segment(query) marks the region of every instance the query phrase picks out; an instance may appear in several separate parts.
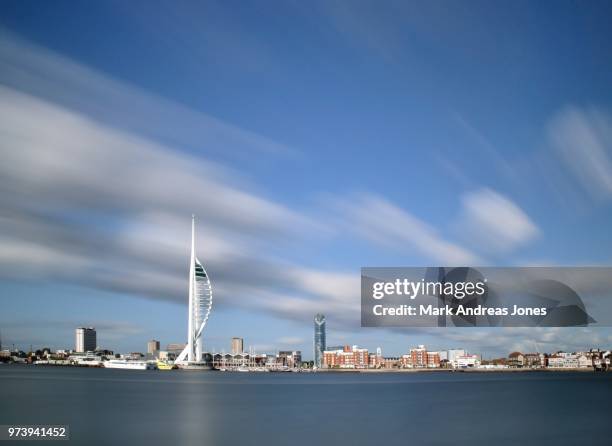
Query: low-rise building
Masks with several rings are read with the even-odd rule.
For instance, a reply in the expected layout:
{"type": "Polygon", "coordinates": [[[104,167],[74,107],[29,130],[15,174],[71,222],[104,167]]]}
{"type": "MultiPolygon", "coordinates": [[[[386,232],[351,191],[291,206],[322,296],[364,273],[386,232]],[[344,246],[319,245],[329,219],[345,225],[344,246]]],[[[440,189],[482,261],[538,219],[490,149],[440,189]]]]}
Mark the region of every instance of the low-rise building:
{"type": "Polygon", "coordinates": [[[401,356],[400,361],[402,368],[439,368],[441,361],[439,352],[428,352],[424,345],[419,345],[418,347],[410,349],[409,353],[401,356]]]}
{"type": "Polygon", "coordinates": [[[517,351],[510,353],[508,357],[507,365],[512,368],[521,368],[525,366],[525,356],[521,353],[517,351]]]}
{"type": "Polygon", "coordinates": [[[396,369],[400,367],[401,367],[401,361],[399,357],[384,357],[383,360],[383,368],[386,369],[396,369]]]}
{"type": "Polygon", "coordinates": [[[458,357],[463,356],[467,353],[465,349],[453,348],[455,349],[451,349],[447,350],[446,354],[448,362],[451,367],[456,367],[457,365],[456,361],[458,357]]]}
{"type": "Polygon", "coordinates": [[[479,356],[474,354],[464,354],[466,355],[455,357],[456,368],[475,368],[480,367],[481,363],[479,356]]]}
{"type": "Polygon", "coordinates": [[[356,345],[353,346],[344,346],[342,350],[325,350],[323,353],[323,367],[328,368],[369,368],[369,353],[367,349],[360,348],[356,345]]]}
{"type": "Polygon", "coordinates": [[[418,347],[410,349],[410,361],[413,368],[427,368],[427,351],[424,345],[419,345],[418,347]]]}
{"type": "Polygon", "coordinates": [[[544,354],[538,353],[526,353],[523,360],[524,364],[524,367],[531,368],[542,368],[546,366],[546,359],[544,354]]]}
{"type": "Polygon", "coordinates": [[[178,355],[176,354],[178,353],[170,351],[164,350],[160,350],[158,353],[158,359],[162,361],[174,361],[178,355]]]}
{"type": "Polygon", "coordinates": [[[376,354],[370,354],[369,357],[369,367],[372,368],[383,368],[384,364],[384,359],[382,355],[382,350],[379,346],[376,351],[376,354]]]}
{"type": "Polygon", "coordinates": [[[300,367],[302,359],[301,358],[301,351],[279,351],[276,361],[276,365],[282,367],[295,368],[300,367]]]}
{"type": "Polygon", "coordinates": [[[583,354],[569,353],[562,352],[558,352],[548,357],[548,368],[561,368],[570,369],[585,368],[592,367],[593,364],[591,359],[587,358],[587,356],[583,354]]]}

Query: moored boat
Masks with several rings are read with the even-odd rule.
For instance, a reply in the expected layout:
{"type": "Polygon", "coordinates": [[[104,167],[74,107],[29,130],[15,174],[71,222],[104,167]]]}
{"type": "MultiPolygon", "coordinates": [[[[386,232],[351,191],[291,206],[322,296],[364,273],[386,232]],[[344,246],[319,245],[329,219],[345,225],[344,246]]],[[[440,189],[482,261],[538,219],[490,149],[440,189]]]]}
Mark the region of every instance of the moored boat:
{"type": "Polygon", "coordinates": [[[170,363],[166,361],[158,360],[156,363],[157,369],[160,370],[172,370],[178,368],[175,364],[170,363]]]}
{"type": "Polygon", "coordinates": [[[104,367],[107,368],[119,369],[138,370],[148,370],[155,369],[155,364],[142,361],[129,360],[121,359],[113,359],[115,360],[104,361],[104,367]]]}

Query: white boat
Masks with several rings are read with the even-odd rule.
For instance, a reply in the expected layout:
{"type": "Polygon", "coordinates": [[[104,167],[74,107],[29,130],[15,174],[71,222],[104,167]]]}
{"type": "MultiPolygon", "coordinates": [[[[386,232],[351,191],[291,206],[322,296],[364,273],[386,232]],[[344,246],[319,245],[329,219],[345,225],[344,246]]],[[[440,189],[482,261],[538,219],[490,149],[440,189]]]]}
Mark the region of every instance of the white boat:
{"type": "Polygon", "coordinates": [[[155,369],[155,364],[143,361],[128,360],[122,359],[113,359],[115,360],[104,361],[104,367],[107,368],[119,369],[140,370],[150,370],[155,369]]]}
{"type": "Polygon", "coordinates": [[[80,357],[75,360],[75,363],[79,366],[100,367],[102,366],[102,360],[98,357],[88,356],[84,356],[86,357],[80,357]]]}

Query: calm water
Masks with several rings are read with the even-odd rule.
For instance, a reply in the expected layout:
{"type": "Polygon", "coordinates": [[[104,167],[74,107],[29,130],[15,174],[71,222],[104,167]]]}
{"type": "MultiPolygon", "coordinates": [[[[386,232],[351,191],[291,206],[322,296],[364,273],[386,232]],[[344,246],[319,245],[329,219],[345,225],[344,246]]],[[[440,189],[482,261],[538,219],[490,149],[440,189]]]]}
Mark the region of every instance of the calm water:
{"type": "Polygon", "coordinates": [[[609,428],[612,417],[612,374],[578,373],[526,373],[324,374],[292,374],[133,371],[0,365],[0,424],[70,424],[72,444],[103,445],[270,445],[431,445],[454,444],[487,445],[524,444],[543,445],[610,444],[609,428]]]}

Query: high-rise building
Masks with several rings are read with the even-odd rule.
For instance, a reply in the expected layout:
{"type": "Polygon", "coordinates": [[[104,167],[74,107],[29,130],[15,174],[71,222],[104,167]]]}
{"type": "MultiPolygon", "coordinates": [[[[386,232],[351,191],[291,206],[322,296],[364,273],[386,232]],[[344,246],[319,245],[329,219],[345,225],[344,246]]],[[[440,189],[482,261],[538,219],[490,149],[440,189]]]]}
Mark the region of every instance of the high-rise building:
{"type": "Polygon", "coordinates": [[[83,353],[89,351],[95,351],[97,344],[97,337],[95,328],[91,327],[87,328],[83,327],[78,327],[75,332],[75,348],[76,352],[83,353]]]}
{"type": "Polygon", "coordinates": [[[174,354],[178,356],[181,352],[185,349],[186,345],[185,343],[169,343],[168,345],[167,343],[166,351],[167,351],[174,354]]]}
{"type": "Polygon", "coordinates": [[[149,355],[156,356],[158,352],[160,349],[160,342],[156,340],[149,340],[147,344],[147,352],[149,355]]]}
{"type": "Polygon", "coordinates": [[[314,366],[318,368],[322,368],[323,358],[323,353],[326,349],[326,333],[325,324],[326,320],[324,315],[317,313],[314,318],[314,366]]]}
{"type": "Polygon", "coordinates": [[[231,354],[233,355],[240,354],[244,352],[244,343],[243,338],[237,337],[233,337],[231,343],[231,354]]]}
{"type": "Polygon", "coordinates": [[[188,319],[188,329],[187,344],[185,348],[176,359],[177,364],[183,366],[196,366],[201,365],[204,359],[203,342],[203,332],[210,314],[212,307],[212,287],[209,277],[202,264],[198,259],[196,255],[195,234],[195,216],[192,216],[192,227],[191,254],[189,276],[189,296],[188,319]]]}

